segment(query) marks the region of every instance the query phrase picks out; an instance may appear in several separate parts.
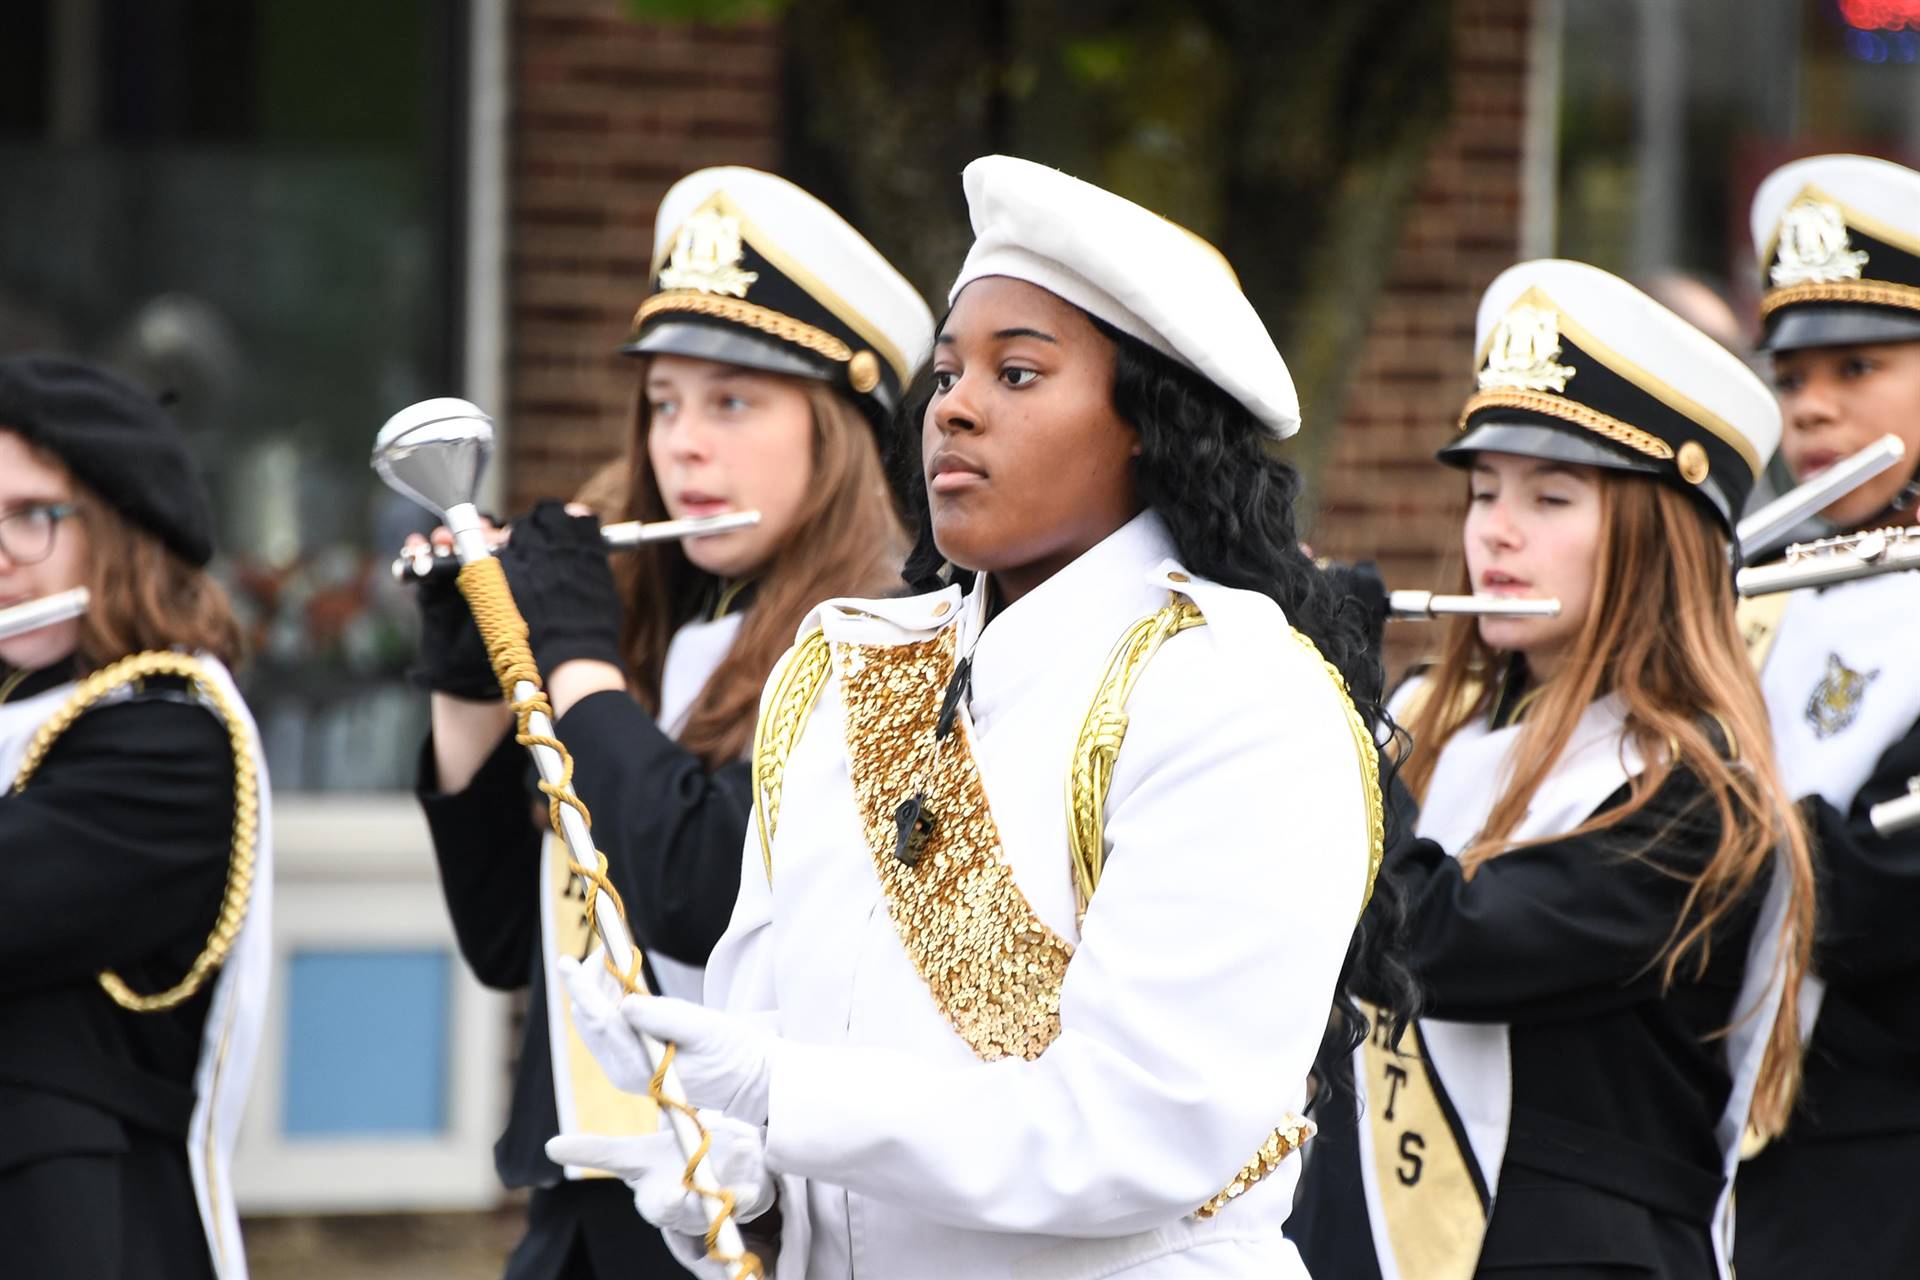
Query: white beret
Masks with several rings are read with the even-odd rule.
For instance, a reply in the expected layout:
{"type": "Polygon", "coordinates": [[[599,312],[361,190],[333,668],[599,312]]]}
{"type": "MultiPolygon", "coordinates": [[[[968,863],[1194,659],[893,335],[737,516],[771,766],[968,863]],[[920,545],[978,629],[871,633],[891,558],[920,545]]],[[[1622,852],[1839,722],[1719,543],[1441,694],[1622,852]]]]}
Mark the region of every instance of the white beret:
{"type": "Polygon", "coordinates": [[[934,317],[917,291],[862,235],[819,199],[783,178],[751,168],[732,166],[698,170],[671,186],[656,215],[650,292],[635,314],[627,352],[691,355],[818,378],[889,410],[931,347],[934,317]]]}
{"type": "Polygon", "coordinates": [[[1774,350],[1860,342],[1920,340],[1920,173],[1886,161],[1857,155],[1823,155],[1796,160],[1771,173],[1758,187],[1751,208],[1752,235],[1760,271],[1766,346],[1774,350]]]}
{"type": "Polygon", "coordinates": [[[1460,463],[1476,450],[1529,453],[1649,474],[1698,495],[1730,529],[1781,436],[1781,415],[1773,393],[1741,359],[1630,283],[1581,262],[1549,259],[1520,263],[1498,275],[1483,295],[1476,319],[1476,389],[1459,416],[1460,438],[1441,452],[1444,460],[1460,463]]]}
{"type": "Polygon", "coordinates": [[[1301,424],[1297,394],[1287,367],[1224,257],[1202,238],[1135,203],[1054,169],[1015,157],[995,155],[975,159],[962,174],[975,240],[949,293],[950,304],[972,281],[989,276],[1009,277],[1037,285],[1196,371],[1244,405],[1276,439],[1292,436],[1301,424]]]}

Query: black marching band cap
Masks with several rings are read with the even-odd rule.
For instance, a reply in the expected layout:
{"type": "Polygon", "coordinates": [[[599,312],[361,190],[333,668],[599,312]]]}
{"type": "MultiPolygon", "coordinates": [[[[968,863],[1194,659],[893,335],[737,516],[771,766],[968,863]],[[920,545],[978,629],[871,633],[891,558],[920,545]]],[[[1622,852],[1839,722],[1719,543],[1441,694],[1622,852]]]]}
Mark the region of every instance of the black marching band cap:
{"type": "Polygon", "coordinates": [[[16,432],[33,445],[54,455],[79,479],[127,517],[193,565],[204,566],[212,557],[214,525],[210,500],[182,433],[155,396],[92,364],[56,355],[0,358],[0,427],[16,432]]]}
{"type": "Polygon", "coordinates": [[[917,291],[864,237],[824,203],[782,178],[746,167],[714,167],[693,172],[670,188],[657,212],[650,292],[636,312],[624,353],[681,355],[822,381],[845,394],[877,424],[899,404],[905,387],[932,344],[934,319],[917,291]]]}
{"type": "Polygon", "coordinates": [[[1824,155],[1797,160],[1771,173],[1757,188],[1751,210],[1751,229],[1761,275],[1762,348],[1773,351],[1862,343],[1920,341],[1920,173],[1883,160],[1854,155],[1824,155]]]}
{"type": "Polygon", "coordinates": [[[1513,453],[1648,475],[1694,496],[1710,516],[1731,535],[1761,469],[1780,441],[1781,417],[1773,393],[1736,355],[1622,279],[1580,262],[1539,259],[1514,266],[1498,276],[1483,295],[1476,322],[1477,388],[1460,412],[1460,437],[1438,452],[1440,461],[1465,468],[1480,451],[1513,453]]]}

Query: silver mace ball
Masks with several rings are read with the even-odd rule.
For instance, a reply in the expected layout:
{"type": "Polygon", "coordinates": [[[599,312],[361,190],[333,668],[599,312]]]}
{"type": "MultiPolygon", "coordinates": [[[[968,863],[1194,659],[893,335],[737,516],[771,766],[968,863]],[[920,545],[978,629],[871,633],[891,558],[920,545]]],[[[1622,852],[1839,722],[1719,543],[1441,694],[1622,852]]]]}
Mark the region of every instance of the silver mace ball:
{"type": "Polygon", "coordinates": [[[387,485],[439,515],[454,535],[457,553],[463,563],[490,553],[476,505],[479,484],[491,453],[494,433],[491,417],[464,399],[445,397],[416,402],[390,417],[377,434],[370,462],[387,485]]]}

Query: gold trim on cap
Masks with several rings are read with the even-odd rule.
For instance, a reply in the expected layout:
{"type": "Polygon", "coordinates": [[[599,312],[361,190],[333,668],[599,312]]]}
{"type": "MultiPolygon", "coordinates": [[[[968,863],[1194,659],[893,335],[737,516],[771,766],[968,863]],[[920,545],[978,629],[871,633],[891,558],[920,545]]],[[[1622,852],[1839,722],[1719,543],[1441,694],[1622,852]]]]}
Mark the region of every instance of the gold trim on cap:
{"type": "Polygon", "coordinates": [[[1666,442],[1640,429],[1581,403],[1551,394],[1509,389],[1496,389],[1477,393],[1468,399],[1459,416],[1458,429],[1465,430],[1469,419],[1474,413],[1491,408],[1513,408],[1547,415],[1580,426],[1614,442],[1659,460],[1671,460],[1675,452],[1666,442]]]}
{"type": "Polygon", "coordinates": [[[1818,283],[1806,283],[1771,290],[1764,295],[1760,304],[1760,317],[1765,320],[1781,307],[1812,302],[1834,302],[1878,305],[1920,311],[1920,287],[1875,280],[1849,280],[1818,283]]]}
{"type": "Polygon", "coordinates": [[[853,352],[845,342],[829,333],[779,312],[739,299],[687,290],[670,290],[657,293],[646,299],[637,310],[631,325],[630,336],[635,338],[644,322],[664,312],[684,312],[726,320],[758,330],[843,364],[852,359],[853,352]]]}
{"type": "Polygon", "coordinates": [[[862,350],[853,354],[848,364],[848,379],[850,387],[857,393],[864,394],[872,392],[881,382],[881,371],[879,358],[871,350],[862,350]]]}
{"type": "Polygon", "coordinates": [[[1704,447],[1696,441],[1687,441],[1680,446],[1675,460],[1680,476],[1687,482],[1696,486],[1704,482],[1710,472],[1710,462],[1704,447]]]}
{"type": "MultiPolygon", "coordinates": [[[[1763,465],[1750,439],[1726,421],[1660,377],[1621,355],[1577,321],[1566,308],[1553,301],[1539,285],[1533,285],[1510,305],[1526,302],[1553,310],[1558,317],[1560,334],[1616,374],[1720,439],[1740,456],[1757,477],[1763,465]]],[[[1476,353],[1475,368],[1484,366],[1492,334],[1476,353]]],[[[1638,429],[1593,410],[1594,415],[1643,435],[1638,429]]],[[[1672,457],[1671,451],[1655,456],[1672,457]]]]}

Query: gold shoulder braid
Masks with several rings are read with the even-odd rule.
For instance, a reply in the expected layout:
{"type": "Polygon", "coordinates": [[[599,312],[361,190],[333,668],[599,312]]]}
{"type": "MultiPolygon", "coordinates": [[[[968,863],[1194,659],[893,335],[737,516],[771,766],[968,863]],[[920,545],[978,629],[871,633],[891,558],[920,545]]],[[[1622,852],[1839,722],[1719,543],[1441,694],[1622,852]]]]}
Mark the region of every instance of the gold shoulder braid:
{"type": "Polygon", "coordinates": [[[785,767],[830,669],[830,649],[821,629],[808,630],[783,662],[762,715],[756,723],[751,761],[752,791],[757,832],[769,884],[772,877],[771,840],[778,818],[785,767]]]}
{"type": "Polygon", "coordinates": [[[181,981],[165,991],[147,996],[134,993],[117,974],[104,970],[97,979],[115,1003],[132,1012],[157,1012],[174,1008],[193,996],[225,961],[243,925],[251,896],[258,829],[258,778],[242,719],[219,684],[206,677],[199,661],[188,655],[166,651],[149,651],[125,658],[87,677],[69,699],[39,729],[31,741],[12,788],[15,793],[23,792],[57,739],[87,710],[117,691],[153,676],[178,676],[190,680],[198,693],[213,704],[228,732],[235,765],[235,803],[227,881],[216,921],[201,951],[181,981]]]}
{"type": "Polygon", "coordinates": [[[1149,660],[1168,637],[1206,622],[1198,607],[1181,597],[1155,613],[1136,622],[1115,647],[1076,744],[1069,777],[1068,846],[1074,874],[1078,917],[1083,918],[1100,878],[1104,862],[1104,803],[1111,786],[1113,771],[1129,722],[1125,705],[1149,660]]]}

